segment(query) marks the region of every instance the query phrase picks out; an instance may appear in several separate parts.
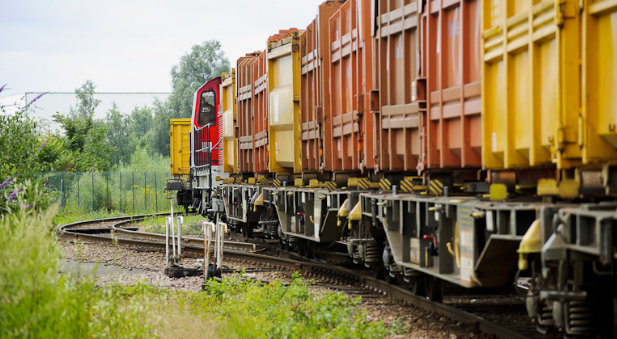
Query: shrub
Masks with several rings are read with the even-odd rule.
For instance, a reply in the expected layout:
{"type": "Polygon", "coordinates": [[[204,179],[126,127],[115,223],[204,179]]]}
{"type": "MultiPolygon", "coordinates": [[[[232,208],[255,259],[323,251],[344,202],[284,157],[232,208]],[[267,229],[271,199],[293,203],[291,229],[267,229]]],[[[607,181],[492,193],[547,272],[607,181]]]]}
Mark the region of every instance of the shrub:
{"type": "MultiPolygon", "coordinates": [[[[94,278],[72,278],[67,275],[58,275],[60,253],[56,236],[51,224],[58,208],[57,204],[46,210],[28,207],[22,196],[17,196],[10,211],[0,217],[0,256],[3,260],[0,266],[0,338],[39,338],[146,337],[156,335],[155,327],[141,320],[149,313],[153,306],[151,294],[146,293],[149,288],[142,284],[132,287],[114,285],[96,287],[94,278]]],[[[41,191],[32,190],[34,202],[45,198],[41,191]]]]}

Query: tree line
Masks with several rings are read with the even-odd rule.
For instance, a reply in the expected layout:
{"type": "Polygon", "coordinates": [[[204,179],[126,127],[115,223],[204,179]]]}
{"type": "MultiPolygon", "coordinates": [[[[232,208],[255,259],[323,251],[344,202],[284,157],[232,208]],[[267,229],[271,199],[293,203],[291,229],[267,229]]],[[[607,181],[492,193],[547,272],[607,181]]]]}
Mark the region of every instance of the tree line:
{"type": "Polygon", "coordinates": [[[136,151],[141,150],[153,155],[169,156],[170,149],[169,132],[169,120],[176,118],[190,118],[194,93],[206,81],[225,72],[229,72],[231,62],[224,56],[219,40],[207,40],[201,44],[195,45],[171,68],[172,94],[165,100],[156,99],[151,106],[136,107],[130,112],[121,112],[114,103],[103,119],[95,119],[94,114],[101,101],[95,98],[96,84],[89,79],[75,91],[78,104],[67,112],[57,112],[52,119],[60,125],[64,135],[37,136],[37,139],[47,140],[45,146],[38,154],[38,160],[41,164],[41,171],[112,171],[123,164],[129,164],[136,151]]]}

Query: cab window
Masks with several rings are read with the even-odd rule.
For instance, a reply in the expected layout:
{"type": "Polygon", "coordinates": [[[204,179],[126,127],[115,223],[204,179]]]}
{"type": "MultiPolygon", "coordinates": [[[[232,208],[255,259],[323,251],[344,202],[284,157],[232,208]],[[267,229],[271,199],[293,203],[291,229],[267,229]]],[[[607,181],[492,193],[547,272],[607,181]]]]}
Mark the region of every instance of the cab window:
{"type": "Polygon", "coordinates": [[[213,126],[216,124],[217,117],[216,106],[216,96],[214,91],[210,90],[202,93],[201,95],[199,108],[198,123],[199,126],[204,126],[208,125],[213,126]]]}

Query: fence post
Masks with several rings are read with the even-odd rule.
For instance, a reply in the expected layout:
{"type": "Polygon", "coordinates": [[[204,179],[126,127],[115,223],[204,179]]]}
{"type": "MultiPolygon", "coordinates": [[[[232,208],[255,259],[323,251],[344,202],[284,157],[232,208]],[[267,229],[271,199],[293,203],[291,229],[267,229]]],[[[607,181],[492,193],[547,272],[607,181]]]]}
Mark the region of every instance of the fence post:
{"type": "Polygon", "coordinates": [[[106,172],[106,178],[107,190],[106,207],[110,205],[109,192],[109,172],[106,172]]]}
{"type": "Polygon", "coordinates": [[[77,192],[78,200],[78,210],[80,210],[80,177],[78,176],[77,192]]]}
{"type": "Polygon", "coordinates": [[[64,183],[64,172],[62,172],[61,175],[61,185],[60,185],[62,196],[61,201],[62,211],[65,212],[65,200],[64,183]]]}
{"type": "Polygon", "coordinates": [[[123,197],[122,180],[122,172],[119,172],[119,177],[120,175],[119,182],[119,186],[121,194],[120,203],[120,209],[123,213],[123,197]]]}
{"type": "Polygon", "coordinates": [[[91,198],[92,202],[91,207],[91,209],[94,213],[94,177],[94,172],[91,172],[91,198]]]}
{"type": "Polygon", "coordinates": [[[134,172],[132,172],[132,185],[133,201],[133,208],[132,213],[135,214],[135,193],[134,189],[135,183],[134,176],[134,172]]]}
{"type": "Polygon", "coordinates": [[[144,208],[147,214],[147,212],[147,178],[147,172],[144,172],[144,208]]]}
{"type": "Polygon", "coordinates": [[[155,209],[156,207],[155,213],[158,212],[158,194],[157,177],[157,172],[155,172],[154,184],[155,190],[155,209]]]}

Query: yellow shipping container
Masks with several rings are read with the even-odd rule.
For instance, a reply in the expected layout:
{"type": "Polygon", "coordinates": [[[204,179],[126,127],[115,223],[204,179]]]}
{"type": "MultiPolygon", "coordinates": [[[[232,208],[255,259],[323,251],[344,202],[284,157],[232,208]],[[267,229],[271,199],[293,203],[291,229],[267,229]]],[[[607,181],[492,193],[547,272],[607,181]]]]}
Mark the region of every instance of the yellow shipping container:
{"type": "Polygon", "coordinates": [[[230,173],[237,173],[237,142],[235,138],[236,116],[236,86],[235,69],[232,69],[231,74],[223,73],[222,78],[222,86],[221,84],[223,118],[222,135],[223,139],[224,171],[230,173]]]}
{"type": "Polygon", "coordinates": [[[300,108],[299,104],[300,92],[300,77],[299,38],[302,31],[290,31],[289,36],[279,39],[271,39],[268,43],[268,73],[269,99],[269,171],[276,173],[299,173],[301,169],[301,147],[300,108]]]}
{"type": "Polygon", "coordinates": [[[486,168],[495,170],[527,168],[555,164],[558,169],[569,169],[585,165],[601,165],[617,159],[617,12],[617,2],[613,0],[596,1],[564,0],[491,0],[483,2],[483,149],[483,163],[486,168]]]}
{"type": "MultiPolygon", "coordinates": [[[[583,19],[583,35],[582,39],[583,49],[583,64],[582,75],[585,80],[582,87],[584,95],[582,97],[583,102],[581,124],[585,126],[578,138],[583,150],[583,160],[584,164],[616,162],[617,158],[617,29],[617,1],[613,0],[586,0],[583,19]]],[[[604,172],[604,182],[609,181],[604,172]]]]}
{"type": "Polygon", "coordinates": [[[578,0],[519,0],[515,1],[499,0],[483,1],[483,59],[484,63],[483,78],[483,165],[489,169],[519,169],[556,163],[558,168],[570,168],[580,164],[582,153],[577,140],[579,125],[580,89],[579,15],[578,0]]]}
{"type": "Polygon", "coordinates": [[[189,175],[190,159],[190,149],[191,119],[170,119],[170,151],[171,171],[171,175],[176,176],[189,175]]]}

